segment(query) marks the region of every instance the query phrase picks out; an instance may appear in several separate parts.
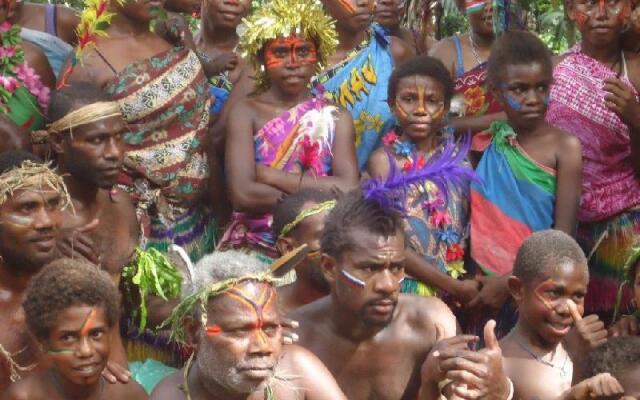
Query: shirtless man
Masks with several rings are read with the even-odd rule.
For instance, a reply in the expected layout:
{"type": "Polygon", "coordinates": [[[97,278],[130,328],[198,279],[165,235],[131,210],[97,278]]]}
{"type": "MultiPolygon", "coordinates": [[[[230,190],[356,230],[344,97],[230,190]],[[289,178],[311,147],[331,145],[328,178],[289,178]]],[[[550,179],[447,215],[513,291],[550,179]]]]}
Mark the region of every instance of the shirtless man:
{"type": "MultiPolygon", "coordinates": [[[[377,399],[383,400],[416,399],[420,391],[420,399],[435,399],[439,392],[437,385],[442,377],[434,378],[428,371],[445,371],[446,365],[442,360],[440,367],[432,368],[425,360],[437,341],[446,337],[440,344],[441,352],[454,343],[465,345],[476,340],[471,336],[453,337],[456,332],[456,319],[445,304],[438,298],[400,295],[400,286],[404,276],[405,246],[401,220],[397,215],[386,210],[374,201],[366,199],[358,192],[352,192],[338,202],[327,218],[322,238],[322,254],[321,267],[331,289],[330,295],[293,311],[290,317],[300,322],[299,343],[317,355],[333,374],[349,399],[354,400],[377,399]]],[[[506,398],[508,386],[504,379],[492,375],[494,390],[502,391],[501,395],[493,398],[506,398]]],[[[434,352],[429,360],[439,357],[434,352]]]]}
{"type": "Polygon", "coordinates": [[[125,130],[125,124],[116,103],[110,103],[110,97],[92,83],[78,82],[53,93],[49,110],[50,128],[50,139],[59,172],[64,178],[74,207],[64,211],[63,229],[67,231],[80,230],[68,238],[73,235],[74,243],[67,240],[60,244],[68,251],[72,245],[74,250],[109,273],[116,286],[120,283],[121,269],[130,262],[139,237],[139,232],[135,212],[128,195],[115,187],[117,177],[121,170],[124,158],[124,144],[122,136],[125,130]],[[97,110],[97,114],[89,120],[80,117],[91,110],[97,110]]]}
{"type": "Polygon", "coordinates": [[[0,254],[0,326],[12,328],[0,330],[0,392],[4,391],[11,381],[19,379],[25,367],[35,364],[39,356],[36,345],[27,334],[22,303],[27,285],[32,277],[42,266],[56,257],[55,237],[61,225],[61,209],[63,205],[64,184],[61,178],[40,163],[36,157],[24,152],[16,151],[8,151],[0,154],[0,254]],[[40,186],[41,179],[51,180],[51,185],[40,186]]]}
{"type": "Polygon", "coordinates": [[[308,245],[310,251],[306,258],[295,267],[296,277],[295,282],[278,288],[278,294],[280,311],[284,314],[329,294],[329,286],[320,269],[320,241],[326,217],[335,204],[335,195],[331,192],[314,189],[304,189],[285,197],[275,206],[273,217],[273,230],[276,237],[276,249],[282,255],[304,244],[308,245]]]}
{"type": "Polygon", "coordinates": [[[186,337],[196,348],[195,353],[184,368],[163,380],[150,395],[152,400],[227,400],[231,399],[242,400],[347,400],[332,376],[317,358],[306,350],[294,345],[282,346],[281,318],[277,306],[276,293],[270,278],[263,274],[264,264],[257,259],[241,252],[230,251],[214,253],[202,259],[195,267],[195,274],[183,289],[184,301],[177,308],[171,320],[174,331],[178,338],[186,337]],[[201,299],[206,299],[206,304],[196,301],[189,302],[195,293],[201,299]],[[201,306],[206,308],[206,315],[202,315],[201,306]]]}

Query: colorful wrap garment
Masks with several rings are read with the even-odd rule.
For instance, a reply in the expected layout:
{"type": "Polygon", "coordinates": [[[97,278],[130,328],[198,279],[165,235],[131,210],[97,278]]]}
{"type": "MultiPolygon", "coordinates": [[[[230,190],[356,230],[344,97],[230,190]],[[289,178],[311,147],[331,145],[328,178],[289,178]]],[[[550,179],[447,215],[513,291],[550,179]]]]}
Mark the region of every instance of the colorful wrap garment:
{"type": "Polygon", "coordinates": [[[6,104],[7,110],[6,116],[17,126],[25,130],[25,132],[31,132],[39,129],[44,126],[45,119],[43,113],[39,107],[36,97],[32,94],[24,87],[20,85],[12,94],[6,104]]]}
{"type": "Polygon", "coordinates": [[[451,108],[452,113],[460,116],[477,117],[502,111],[502,106],[498,100],[494,97],[486,82],[488,63],[486,62],[480,64],[465,73],[463,59],[463,52],[459,36],[452,37],[456,49],[455,84],[455,97],[452,99],[451,108]]]}
{"type": "MultiPolygon", "coordinates": [[[[333,156],[332,151],[335,133],[335,123],[334,114],[337,107],[329,105],[328,101],[319,97],[314,97],[294,107],[266,123],[255,135],[255,159],[258,163],[290,173],[301,174],[300,155],[306,140],[317,145],[317,155],[320,162],[315,167],[313,173],[318,177],[330,175],[333,156]]],[[[253,215],[234,211],[231,222],[219,243],[219,249],[247,249],[273,258],[277,256],[275,245],[275,236],[271,228],[272,220],[272,214],[253,215]]]]}
{"type": "MultiPolygon", "coordinates": [[[[456,279],[465,273],[463,262],[468,234],[469,196],[469,182],[465,181],[462,187],[455,185],[447,185],[447,192],[444,196],[435,184],[429,181],[425,181],[420,185],[412,185],[407,189],[405,204],[406,214],[404,220],[404,228],[409,247],[421,256],[429,263],[436,266],[443,272],[456,279]]],[[[402,146],[396,145],[400,140],[394,138],[395,133],[391,131],[383,138],[384,146],[390,162],[394,162],[404,172],[412,169],[414,163],[428,163],[431,158],[441,152],[442,146],[438,147],[426,157],[416,156],[415,152],[406,155],[402,155],[402,146]]],[[[437,290],[411,277],[407,277],[403,282],[401,292],[429,296],[438,295],[437,290]]],[[[470,169],[470,163],[463,161],[462,165],[470,169]]]]}
{"type": "Polygon", "coordinates": [[[395,120],[387,103],[387,93],[388,81],[394,66],[394,62],[390,49],[390,38],[379,25],[373,24],[369,38],[355,49],[344,61],[320,73],[314,80],[313,85],[320,84],[326,91],[326,96],[347,109],[351,114],[354,120],[356,143],[356,152],[359,171],[364,168],[372,152],[379,146],[382,135],[394,125],[395,120]]]}
{"type": "Polygon", "coordinates": [[[125,137],[126,149],[124,173],[120,177],[119,182],[131,195],[136,205],[138,217],[143,228],[144,246],[166,252],[169,245],[174,243],[183,247],[194,262],[214,249],[215,223],[199,203],[205,190],[209,172],[203,142],[208,128],[210,101],[207,82],[197,55],[180,47],[176,47],[143,61],[126,66],[105,89],[119,104],[128,127],[125,137]]]}
{"type": "MultiPolygon", "coordinates": [[[[606,319],[611,317],[610,312],[614,308],[617,288],[625,278],[623,268],[628,253],[640,234],[640,179],[635,173],[632,165],[630,132],[628,126],[612,111],[607,108],[604,99],[607,93],[603,88],[605,78],[616,78],[617,74],[607,66],[583,53],[580,45],[576,45],[554,69],[554,78],[547,115],[548,122],[576,136],[582,144],[583,160],[582,196],[578,213],[579,226],[577,239],[590,258],[589,263],[591,273],[588,293],[585,302],[587,312],[598,312],[606,319]]],[[[637,94],[633,86],[624,74],[619,78],[637,94]]],[[[626,63],[623,57],[622,64],[624,73],[626,63]]],[[[625,300],[622,310],[629,304],[625,300]]]]}
{"type": "Polygon", "coordinates": [[[482,182],[471,183],[471,257],[482,269],[485,274],[502,276],[511,272],[518,249],[524,240],[534,232],[551,228],[554,223],[554,217],[556,190],[556,175],[554,170],[536,163],[517,142],[515,130],[505,121],[496,121],[491,124],[490,132],[493,136],[490,146],[485,151],[476,170],[482,182]]]}
{"type": "Polygon", "coordinates": [[[58,77],[66,59],[73,50],[72,46],[56,36],[47,32],[38,31],[22,27],[21,30],[21,37],[25,40],[39,47],[43,52],[45,54],[55,76],[58,77]]]}
{"type": "Polygon", "coordinates": [[[210,109],[211,116],[215,118],[218,116],[227,100],[233,88],[233,85],[229,79],[228,72],[225,71],[224,73],[211,77],[209,81],[209,90],[212,101],[210,109]]]}

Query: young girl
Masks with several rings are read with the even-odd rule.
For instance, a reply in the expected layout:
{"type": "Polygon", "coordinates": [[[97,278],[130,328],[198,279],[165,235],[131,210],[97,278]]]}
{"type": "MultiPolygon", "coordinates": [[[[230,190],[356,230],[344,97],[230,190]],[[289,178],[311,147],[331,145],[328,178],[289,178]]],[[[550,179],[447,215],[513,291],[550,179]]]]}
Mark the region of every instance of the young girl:
{"type": "Polygon", "coordinates": [[[45,354],[41,362],[48,366],[11,385],[2,399],[55,400],[66,400],[71,398],[79,400],[110,399],[147,399],[144,390],[132,380],[128,384],[106,382],[102,374],[110,355],[111,336],[119,333],[113,330],[119,317],[119,295],[108,274],[88,263],[63,258],[48,264],[31,280],[23,305],[26,321],[30,331],[40,344],[45,354]]]}
{"type": "Polygon", "coordinates": [[[465,160],[467,149],[455,146],[451,138],[447,139],[442,130],[453,92],[453,81],[440,61],[432,57],[422,56],[408,61],[395,70],[389,82],[389,104],[398,122],[398,128],[383,137],[384,146],[373,153],[368,165],[369,174],[375,178],[386,179],[398,170],[403,174],[411,174],[429,165],[434,158],[449,157],[448,162],[457,166],[459,175],[446,176],[448,182],[443,186],[439,186],[428,180],[407,188],[405,229],[410,245],[406,252],[407,262],[405,268],[409,277],[403,281],[403,291],[425,295],[434,295],[440,290],[448,293],[462,303],[468,302],[477,294],[478,286],[474,281],[456,279],[465,273],[463,262],[468,234],[469,201],[468,180],[472,173],[465,160]]]}

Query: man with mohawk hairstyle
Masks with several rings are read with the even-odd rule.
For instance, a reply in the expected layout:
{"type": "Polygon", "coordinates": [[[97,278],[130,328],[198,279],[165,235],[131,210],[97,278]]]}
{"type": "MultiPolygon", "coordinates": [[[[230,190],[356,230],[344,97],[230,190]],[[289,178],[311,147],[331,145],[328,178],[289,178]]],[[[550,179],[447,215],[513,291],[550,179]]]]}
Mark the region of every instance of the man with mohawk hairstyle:
{"type": "Polygon", "coordinates": [[[237,251],[215,252],[203,258],[193,269],[193,274],[183,287],[183,300],[174,310],[168,322],[176,339],[185,340],[195,346],[195,352],[183,369],[163,380],[150,395],[152,400],[230,400],[347,400],[335,380],[320,361],[308,351],[295,345],[283,345],[281,318],[277,308],[276,293],[270,271],[265,272],[265,265],[256,258],[237,251]]]}
{"type": "Polygon", "coordinates": [[[334,189],[349,190],[357,185],[358,179],[355,156],[353,123],[347,111],[331,104],[322,97],[312,97],[309,88],[310,79],[326,62],[337,46],[333,20],[326,15],[321,5],[310,0],[273,0],[244,20],[247,28],[240,37],[240,48],[256,69],[256,93],[234,103],[227,127],[230,134],[226,143],[226,170],[234,212],[231,223],[221,241],[221,248],[247,249],[268,257],[275,257],[275,239],[271,230],[272,218],[270,212],[282,196],[304,188],[334,189]],[[247,153],[255,156],[247,158],[247,153]]]}

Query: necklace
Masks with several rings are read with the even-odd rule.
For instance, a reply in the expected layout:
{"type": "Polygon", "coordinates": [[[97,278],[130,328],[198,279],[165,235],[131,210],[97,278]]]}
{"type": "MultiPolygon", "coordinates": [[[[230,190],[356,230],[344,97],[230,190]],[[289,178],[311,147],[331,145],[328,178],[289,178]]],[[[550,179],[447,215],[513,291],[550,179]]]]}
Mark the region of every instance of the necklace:
{"type": "Polygon", "coordinates": [[[468,38],[469,36],[469,41],[471,50],[474,57],[476,61],[476,65],[480,65],[484,62],[480,57],[478,53],[477,45],[473,39],[473,34],[469,32],[468,38]]]}
{"type": "Polygon", "coordinates": [[[552,362],[543,359],[539,356],[534,353],[531,349],[521,342],[513,334],[512,338],[520,348],[530,355],[537,362],[552,368],[559,370],[560,374],[563,378],[567,378],[568,374],[565,369],[568,359],[568,353],[565,354],[565,358],[561,366],[559,366],[552,362]]]}
{"type": "MultiPolygon", "coordinates": [[[[55,371],[51,371],[52,378],[54,386],[57,392],[65,399],[69,399],[69,398],[60,384],[57,378],[57,373],[56,375],[55,371]]],[[[98,394],[96,398],[96,400],[100,400],[102,397],[104,390],[104,379],[101,375],[99,382],[100,387],[99,388],[98,394]]]]}

